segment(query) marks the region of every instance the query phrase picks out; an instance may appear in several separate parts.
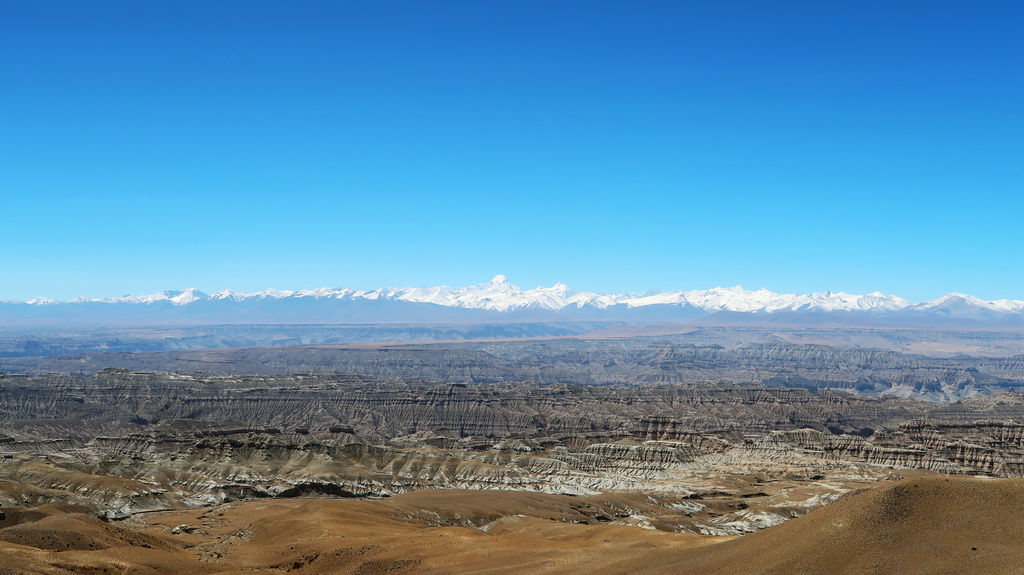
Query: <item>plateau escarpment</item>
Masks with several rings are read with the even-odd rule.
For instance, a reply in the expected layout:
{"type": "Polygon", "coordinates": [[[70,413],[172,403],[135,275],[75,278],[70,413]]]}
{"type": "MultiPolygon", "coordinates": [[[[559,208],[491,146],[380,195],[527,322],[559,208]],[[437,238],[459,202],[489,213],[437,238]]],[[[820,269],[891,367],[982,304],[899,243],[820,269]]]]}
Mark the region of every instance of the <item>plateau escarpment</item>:
{"type": "Polygon", "coordinates": [[[616,519],[626,524],[700,533],[739,534],[779,523],[880,478],[918,471],[1015,477],[1024,473],[1024,396],[1006,393],[946,405],[899,398],[866,398],[835,391],[721,384],[626,386],[537,385],[533,383],[437,384],[344,374],[221,377],[105,370],[90,376],[0,377],[0,500],[13,504],[53,502],[86,506],[108,518],[240,499],[306,496],[378,497],[422,489],[500,489],[593,496],[604,493],[645,493],[659,503],[657,522],[641,511],[616,519]]]}
{"type": "MultiPolygon", "coordinates": [[[[278,375],[333,372],[354,373],[385,380],[489,384],[527,382],[542,385],[681,385],[713,382],[822,390],[830,389],[867,397],[894,396],[945,402],[1002,392],[1024,390],[1024,357],[929,356],[877,349],[836,348],[819,345],[783,343],[760,332],[757,337],[776,340],[727,347],[717,344],[694,344],[687,341],[705,339],[695,335],[623,339],[562,339],[542,341],[511,341],[368,347],[307,346],[85,354],[62,356],[3,358],[0,367],[10,373],[44,374],[49,372],[87,375],[108,368],[231,376],[242,374],[278,375]]],[[[716,332],[710,339],[721,339],[726,336],[716,332]]]]}
{"type": "Polygon", "coordinates": [[[637,386],[538,385],[530,383],[507,383],[487,385],[435,384],[413,381],[383,381],[364,376],[342,374],[218,377],[105,370],[89,377],[51,375],[39,377],[7,376],[0,379],[0,421],[15,426],[59,426],[68,421],[82,421],[80,428],[146,424],[168,420],[227,421],[292,430],[323,431],[335,426],[347,426],[366,437],[394,438],[423,431],[449,430],[459,437],[497,437],[520,435],[612,432],[649,434],[694,431],[765,433],[778,429],[806,428],[863,434],[866,429],[892,427],[921,416],[947,422],[971,422],[977,419],[999,419],[1021,415],[1024,405],[1012,399],[995,403],[982,401],[938,404],[895,398],[865,398],[834,391],[720,384],[637,386]]]}

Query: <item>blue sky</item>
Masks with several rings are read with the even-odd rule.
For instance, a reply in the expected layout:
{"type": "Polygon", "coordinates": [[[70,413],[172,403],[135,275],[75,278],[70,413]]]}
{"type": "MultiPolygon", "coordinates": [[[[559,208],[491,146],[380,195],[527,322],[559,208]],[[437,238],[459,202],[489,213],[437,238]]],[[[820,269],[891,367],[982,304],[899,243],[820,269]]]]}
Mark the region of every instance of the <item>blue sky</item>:
{"type": "Polygon", "coordinates": [[[526,288],[560,281],[585,290],[691,289],[735,284],[784,291],[882,291],[920,300],[956,290],[987,298],[1024,297],[1024,4],[1017,2],[216,2],[26,2],[0,1],[0,234],[0,299],[95,297],[196,287],[204,290],[479,283],[500,272],[526,288]]]}

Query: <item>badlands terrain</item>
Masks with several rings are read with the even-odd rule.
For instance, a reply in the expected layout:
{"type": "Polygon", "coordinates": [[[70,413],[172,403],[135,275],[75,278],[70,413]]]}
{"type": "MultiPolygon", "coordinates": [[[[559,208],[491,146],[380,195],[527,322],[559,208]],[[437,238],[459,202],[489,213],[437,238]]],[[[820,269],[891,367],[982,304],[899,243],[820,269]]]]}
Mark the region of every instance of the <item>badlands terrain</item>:
{"type": "MultiPolygon", "coordinates": [[[[124,352],[94,349],[98,332],[24,335],[8,339],[0,385],[0,564],[13,573],[295,572],[312,573],[592,572],[597,573],[1017,573],[1024,567],[1024,484],[1024,361],[1017,332],[887,330],[690,326],[680,333],[652,333],[665,327],[601,325],[517,338],[467,337],[472,327],[448,328],[451,340],[428,343],[363,343],[162,349],[138,348],[150,332],[128,329],[124,352]],[[25,353],[71,345],[70,353],[25,353]],[[40,344],[17,351],[27,337],[40,344]]],[[[185,342],[208,337],[272,338],[284,332],[317,338],[341,328],[306,326],[219,327],[181,330],[185,342]]],[[[369,326],[395,335],[405,328],[369,326]]]]}

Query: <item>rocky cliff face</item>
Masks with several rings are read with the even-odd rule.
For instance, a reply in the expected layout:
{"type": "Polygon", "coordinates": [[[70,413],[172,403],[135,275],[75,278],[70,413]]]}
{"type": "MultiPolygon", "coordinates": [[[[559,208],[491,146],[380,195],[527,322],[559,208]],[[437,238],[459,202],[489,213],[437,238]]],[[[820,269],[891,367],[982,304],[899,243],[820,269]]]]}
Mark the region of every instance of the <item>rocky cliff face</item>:
{"type": "Polygon", "coordinates": [[[545,385],[682,385],[712,382],[821,390],[832,389],[866,397],[895,396],[948,402],[1001,392],[1024,390],[1024,356],[993,358],[960,356],[934,357],[874,349],[836,348],[819,345],[761,342],[728,348],[715,344],[697,346],[666,337],[613,340],[571,339],[409,346],[384,346],[376,348],[300,347],[189,350],[4,359],[0,366],[8,372],[35,373],[58,372],[88,374],[107,367],[227,376],[242,374],[283,375],[318,372],[359,373],[376,379],[444,383],[491,384],[522,382],[545,385]]]}
{"type": "MultiPolygon", "coordinates": [[[[339,425],[348,426],[366,437],[394,438],[423,431],[449,430],[459,437],[500,437],[518,435],[623,431],[665,440],[682,431],[764,433],[777,429],[813,428],[852,432],[874,427],[893,427],[905,421],[934,413],[938,405],[895,399],[866,399],[839,392],[752,386],[714,385],[628,387],[614,386],[538,386],[534,384],[439,385],[402,381],[385,382],[354,375],[309,375],[217,378],[204,376],[164,375],[107,370],[90,377],[48,376],[33,378],[10,376],[0,380],[0,422],[55,426],[66,420],[82,420],[92,427],[145,424],[167,420],[234,421],[248,425],[320,431],[339,425]],[[654,421],[666,421],[667,430],[638,430],[654,421]]],[[[945,419],[959,422],[956,410],[942,407],[945,419]]],[[[977,418],[978,408],[966,408],[963,418],[977,418]]]]}
{"type": "Polygon", "coordinates": [[[106,369],[90,377],[51,375],[39,377],[7,376],[0,379],[0,422],[14,431],[22,430],[34,440],[90,437],[108,430],[141,429],[158,422],[235,422],[244,429],[275,428],[291,433],[350,430],[364,437],[390,440],[426,432],[454,439],[547,436],[579,446],[611,436],[650,440],[696,442],[701,448],[749,434],[766,434],[773,431],[805,429],[867,437],[882,429],[905,435],[908,442],[938,449],[940,438],[998,446],[1020,446],[1022,429],[1013,422],[1024,420],[1024,395],[1006,394],[947,405],[894,398],[864,398],[837,391],[720,384],[645,386],[539,386],[531,383],[480,385],[452,384],[439,385],[413,381],[383,381],[364,376],[341,374],[221,377],[145,373],[106,369]]]}
{"type": "Polygon", "coordinates": [[[6,482],[0,497],[12,502],[49,501],[99,505],[111,516],[242,498],[317,495],[352,497],[381,496],[424,488],[509,489],[583,495],[623,491],[661,494],[681,511],[672,528],[710,533],[741,533],[798,515],[854,486],[901,470],[916,469],[946,473],[1021,476],[1024,469],[1024,395],[1005,394],[947,405],[895,398],[864,398],[836,391],[727,385],[649,386],[539,386],[530,382],[481,385],[427,383],[338,374],[226,377],[173,375],[107,370],[88,377],[57,375],[38,377],[6,376],[0,380],[0,454],[0,477],[6,482]]]}
{"type": "Polygon", "coordinates": [[[982,473],[996,476],[1019,477],[1023,467],[1024,445],[1022,439],[1023,426],[1013,421],[980,421],[973,423],[935,423],[922,420],[915,420],[901,425],[893,432],[879,432],[867,438],[843,434],[837,435],[808,430],[773,432],[758,443],[773,446],[783,445],[812,453],[819,453],[823,458],[867,463],[873,465],[904,469],[927,469],[943,473],[966,474],[982,473]]]}

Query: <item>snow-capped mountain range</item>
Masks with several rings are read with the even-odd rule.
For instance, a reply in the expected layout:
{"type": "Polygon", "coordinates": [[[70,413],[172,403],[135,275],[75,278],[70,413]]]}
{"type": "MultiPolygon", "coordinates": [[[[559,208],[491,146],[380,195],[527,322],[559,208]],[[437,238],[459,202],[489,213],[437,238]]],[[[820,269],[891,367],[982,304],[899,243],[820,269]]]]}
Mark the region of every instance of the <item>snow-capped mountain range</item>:
{"type": "Polygon", "coordinates": [[[497,275],[490,282],[458,288],[448,286],[360,290],[329,288],[306,290],[267,290],[259,292],[236,292],[225,290],[210,294],[191,289],[138,296],[60,301],[41,297],[25,302],[0,301],[0,322],[39,319],[102,322],[105,318],[113,322],[167,321],[249,323],[420,322],[424,321],[594,319],[647,322],[701,319],[711,316],[724,321],[767,321],[820,322],[824,320],[893,323],[932,320],[1024,324],[1024,300],[1002,300],[988,301],[962,294],[950,294],[932,301],[916,302],[877,292],[861,295],[838,292],[821,292],[806,294],[781,294],[764,289],[748,290],[738,286],[700,290],[611,294],[574,291],[564,284],[524,289],[512,284],[505,276],[497,275]]]}

